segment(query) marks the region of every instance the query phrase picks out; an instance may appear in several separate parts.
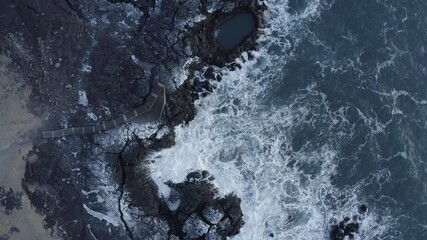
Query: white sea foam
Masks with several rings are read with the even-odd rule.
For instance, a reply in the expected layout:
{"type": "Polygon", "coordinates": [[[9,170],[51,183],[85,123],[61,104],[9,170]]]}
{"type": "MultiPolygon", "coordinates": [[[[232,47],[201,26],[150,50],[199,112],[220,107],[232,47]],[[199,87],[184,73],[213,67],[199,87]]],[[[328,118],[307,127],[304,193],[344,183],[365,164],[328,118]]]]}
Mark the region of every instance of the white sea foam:
{"type": "Polygon", "coordinates": [[[90,173],[96,180],[87,184],[88,191],[82,189],[82,193],[88,200],[83,206],[87,213],[100,220],[105,220],[107,223],[117,227],[122,225],[120,218],[120,214],[118,210],[117,205],[120,193],[117,191],[118,185],[115,181],[111,169],[108,167],[109,163],[105,161],[106,158],[103,154],[101,149],[94,149],[98,154],[100,160],[94,159],[90,159],[88,169],[90,169],[90,173]]]}
{"type": "MultiPolygon", "coordinates": [[[[294,150],[289,138],[294,128],[306,124],[313,124],[317,119],[304,120],[311,112],[310,105],[303,102],[307,99],[316,98],[315,102],[331,124],[342,124],[344,129],[349,123],[344,114],[347,109],[341,108],[334,112],[330,111],[325,94],[316,91],[316,85],[312,84],[292,98],[289,105],[276,106],[267,100],[269,91],[281,80],[284,65],[292,57],[291,44],[285,39],[293,31],[305,32],[300,27],[304,22],[316,20],[323,8],[329,7],[320,1],[312,0],[305,11],[291,17],[286,11],[287,1],[268,1],[267,27],[259,41],[261,46],[259,52],[253,52],[254,60],[248,62],[246,57],[236,60],[243,68],[232,72],[216,69],[224,74],[222,83],[218,83],[214,93],[196,102],[197,114],[194,120],[187,126],[176,126],[176,144],[171,148],[155,153],[150,157],[152,176],[159,187],[161,194],[166,197],[170,194],[170,189],[163,183],[167,181],[182,182],[188,172],[195,170],[207,170],[216,178],[215,183],[222,195],[233,192],[242,199],[242,207],[246,224],[234,239],[270,239],[270,234],[274,234],[274,239],[327,239],[331,225],[337,223],[347,216],[352,216],[357,213],[357,207],[363,200],[359,196],[360,189],[378,179],[382,172],[373,173],[353,186],[346,188],[338,188],[332,183],[331,176],[337,173],[338,151],[327,141],[321,146],[314,148],[302,147],[300,151],[294,150]]],[[[355,239],[372,239],[381,238],[389,229],[394,220],[385,213],[379,214],[372,210],[362,221],[362,229],[355,239]]],[[[352,136],[352,129],[341,134],[352,136]]],[[[295,39],[293,44],[297,44],[301,39],[295,39]]]]}
{"type": "MultiPolygon", "coordinates": [[[[153,134],[158,130],[159,123],[157,120],[156,122],[144,123],[127,123],[122,125],[117,128],[111,129],[102,134],[97,134],[95,137],[95,142],[101,144],[104,148],[108,148],[114,146],[123,146],[127,140],[132,138],[136,136],[142,139],[150,137],[153,134]]],[[[169,130],[163,129],[160,134],[164,134],[169,130]]]]}
{"type": "Polygon", "coordinates": [[[97,115],[92,112],[87,112],[87,115],[91,120],[96,121],[98,120],[98,117],[96,116],[97,115]]]}
{"type": "Polygon", "coordinates": [[[87,213],[100,220],[104,220],[109,223],[113,225],[114,226],[118,227],[120,225],[119,221],[121,220],[116,217],[117,216],[111,216],[95,211],[91,210],[90,208],[85,205],[87,204],[83,204],[83,206],[87,213]]]}
{"type": "Polygon", "coordinates": [[[78,93],[79,96],[78,103],[83,106],[88,106],[88,101],[86,92],[84,90],[80,90],[78,93]]]}
{"type": "Polygon", "coordinates": [[[82,72],[89,73],[92,71],[92,67],[91,66],[87,64],[83,64],[81,70],[82,72]]]}

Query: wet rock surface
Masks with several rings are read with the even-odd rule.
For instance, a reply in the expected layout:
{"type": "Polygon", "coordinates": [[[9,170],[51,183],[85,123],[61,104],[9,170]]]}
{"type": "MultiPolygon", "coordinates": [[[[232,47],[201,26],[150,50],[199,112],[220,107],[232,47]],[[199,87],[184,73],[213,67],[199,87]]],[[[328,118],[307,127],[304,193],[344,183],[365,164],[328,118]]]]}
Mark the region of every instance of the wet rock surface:
{"type": "Polygon", "coordinates": [[[11,239],[9,238],[15,234],[15,233],[19,233],[20,231],[19,229],[15,227],[11,227],[8,232],[9,233],[0,235],[0,240],[6,240],[11,239]]]}
{"type": "Polygon", "coordinates": [[[52,110],[58,107],[67,109],[72,107],[76,94],[64,92],[64,86],[78,81],[78,70],[84,57],[84,52],[90,42],[88,30],[80,16],[66,0],[52,1],[47,2],[43,1],[21,0],[7,0],[0,5],[1,17],[0,21],[1,51],[20,64],[25,76],[32,87],[31,104],[33,111],[39,114],[47,109],[52,110]]]}
{"type": "Polygon", "coordinates": [[[171,229],[174,235],[186,239],[203,239],[207,238],[214,239],[226,239],[227,236],[232,236],[238,233],[240,228],[244,225],[242,209],[240,207],[240,199],[234,195],[228,195],[224,197],[219,197],[216,189],[212,182],[215,178],[206,171],[197,171],[188,174],[186,180],[182,183],[168,183],[172,190],[178,195],[179,203],[178,207],[172,210],[169,218],[171,229]]]}
{"type": "Polygon", "coordinates": [[[361,221],[365,215],[367,213],[368,209],[367,205],[364,204],[358,207],[358,215],[354,215],[352,218],[348,217],[345,217],[339,224],[335,225],[332,226],[330,233],[330,239],[333,240],[354,239],[356,234],[358,233],[361,226],[361,221]]]}
{"type": "Polygon", "coordinates": [[[201,218],[196,215],[192,215],[186,220],[183,227],[183,231],[186,236],[186,238],[195,239],[200,238],[205,235],[208,231],[209,229],[209,225],[202,220],[201,218]]]}
{"type": "Polygon", "coordinates": [[[233,60],[241,54],[241,52],[249,50],[254,50],[256,46],[256,40],[260,33],[259,29],[261,29],[264,24],[262,14],[266,7],[264,4],[256,1],[246,0],[236,2],[230,1],[225,1],[224,6],[221,8],[226,11],[225,13],[221,11],[214,11],[209,16],[207,20],[200,23],[193,29],[194,35],[191,39],[191,43],[194,53],[202,58],[205,63],[221,66],[233,60]],[[246,38],[240,45],[233,49],[225,49],[220,46],[215,37],[215,32],[224,22],[243,11],[254,14],[257,27],[255,31],[246,38]],[[229,12],[225,10],[229,8],[229,12]]]}
{"type": "MultiPolygon", "coordinates": [[[[0,51],[14,59],[20,66],[28,84],[31,88],[30,107],[33,113],[46,119],[45,129],[90,125],[98,121],[111,119],[142,104],[154,83],[163,82],[167,87],[167,104],[163,118],[157,122],[148,124],[128,124],[104,133],[50,140],[42,139],[40,132],[31,136],[35,146],[26,159],[25,177],[22,184],[32,204],[39,213],[45,216],[45,227],[64,239],[166,239],[174,236],[178,239],[222,239],[237,234],[243,223],[239,198],[233,195],[219,196],[207,172],[192,172],[183,183],[169,183],[176,196],[174,207],[158,195],[158,191],[144,162],[148,153],[174,145],[174,126],[190,122],[196,113],[193,101],[215,90],[207,80],[220,81],[221,77],[210,65],[224,66],[232,61],[244,51],[254,49],[259,31],[254,32],[238,47],[230,51],[225,51],[216,43],[212,30],[238,11],[245,10],[253,13],[257,18],[258,27],[262,27],[262,15],[265,7],[262,2],[252,0],[236,1],[170,1],[166,2],[151,0],[104,0],[86,1],[64,0],[52,1],[9,0],[0,6],[0,24],[0,51]]],[[[238,66],[231,64],[230,69],[238,66]]]]}
{"type": "Polygon", "coordinates": [[[251,12],[241,11],[236,13],[215,29],[215,38],[218,43],[223,50],[229,51],[235,48],[241,44],[252,32],[256,31],[257,27],[257,23],[256,18],[251,12]]]}
{"type": "Polygon", "coordinates": [[[9,188],[8,190],[3,188],[4,187],[0,187],[0,205],[3,209],[4,213],[8,214],[7,215],[11,214],[14,209],[21,209],[22,205],[21,198],[23,193],[19,192],[14,192],[13,189],[9,188]]]}

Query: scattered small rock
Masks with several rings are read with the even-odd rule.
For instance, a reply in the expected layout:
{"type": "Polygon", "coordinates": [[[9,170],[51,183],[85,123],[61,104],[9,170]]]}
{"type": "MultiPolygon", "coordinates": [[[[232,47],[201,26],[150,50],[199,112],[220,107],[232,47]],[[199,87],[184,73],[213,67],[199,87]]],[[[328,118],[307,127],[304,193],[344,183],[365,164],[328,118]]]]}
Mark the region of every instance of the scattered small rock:
{"type": "Polygon", "coordinates": [[[14,233],[19,233],[20,231],[21,230],[16,227],[12,227],[9,229],[9,233],[13,234],[14,233]]]}
{"type": "Polygon", "coordinates": [[[6,190],[2,187],[0,187],[0,206],[4,207],[4,212],[8,215],[10,215],[14,209],[21,209],[22,207],[22,201],[21,203],[22,194],[21,192],[17,192],[15,193],[10,187],[8,191],[6,190]]]}
{"type": "Polygon", "coordinates": [[[339,224],[335,225],[333,225],[331,230],[330,233],[330,239],[333,240],[343,240],[347,237],[350,239],[354,239],[355,233],[356,235],[359,231],[361,225],[361,221],[364,214],[367,212],[368,208],[366,204],[362,204],[358,209],[358,211],[360,215],[353,216],[352,220],[350,217],[345,217],[339,224]]]}

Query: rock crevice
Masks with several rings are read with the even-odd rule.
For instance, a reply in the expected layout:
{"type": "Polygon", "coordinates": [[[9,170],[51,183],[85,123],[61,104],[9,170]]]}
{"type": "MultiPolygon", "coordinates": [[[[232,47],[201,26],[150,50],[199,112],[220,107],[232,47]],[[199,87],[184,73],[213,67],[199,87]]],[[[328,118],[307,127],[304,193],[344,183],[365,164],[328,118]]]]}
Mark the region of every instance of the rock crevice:
{"type": "Polygon", "coordinates": [[[156,151],[174,144],[174,127],[191,121],[197,112],[193,101],[214,91],[213,86],[201,77],[214,81],[220,81],[222,77],[211,68],[203,72],[207,65],[239,67],[230,63],[244,51],[255,49],[256,41],[262,27],[265,5],[260,1],[253,0],[233,1],[131,1],[105,0],[81,2],[72,0],[57,1],[53,4],[40,1],[8,0],[8,4],[1,4],[0,11],[8,13],[0,23],[0,50],[8,54],[19,63],[32,90],[30,107],[34,113],[47,119],[44,128],[53,129],[69,126],[89,125],[93,122],[111,119],[141,105],[151,86],[159,81],[167,85],[167,104],[164,118],[156,126],[142,125],[138,131],[130,124],[108,132],[85,136],[71,136],[62,139],[44,140],[39,133],[33,135],[34,149],[26,158],[27,163],[23,186],[32,203],[39,212],[45,215],[45,227],[54,230],[62,239],[100,238],[119,238],[147,239],[161,237],[224,239],[238,233],[243,223],[239,197],[233,195],[219,196],[207,172],[191,173],[183,183],[169,183],[176,193],[180,203],[176,209],[170,209],[168,203],[158,195],[158,189],[150,177],[149,169],[144,168],[146,156],[152,151],[156,151]],[[241,10],[250,11],[256,16],[258,29],[238,47],[228,52],[220,48],[213,37],[213,30],[230,16],[241,10]],[[87,96],[87,104],[78,104],[81,93],[87,96]],[[177,72],[187,74],[181,79],[177,79],[177,72]],[[160,137],[159,129],[169,129],[160,137]],[[201,198],[193,192],[203,194],[201,198]]]}

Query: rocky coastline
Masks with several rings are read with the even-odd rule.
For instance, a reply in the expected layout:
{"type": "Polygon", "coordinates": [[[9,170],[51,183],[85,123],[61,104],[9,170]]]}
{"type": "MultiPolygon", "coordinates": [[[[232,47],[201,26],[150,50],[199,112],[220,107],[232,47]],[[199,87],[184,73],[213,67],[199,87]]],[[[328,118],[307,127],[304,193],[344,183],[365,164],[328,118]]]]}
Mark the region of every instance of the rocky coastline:
{"type": "MultiPolygon", "coordinates": [[[[34,147],[26,157],[25,176],[21,184],[36,211],[44,216],[44,227],[50,230],[52,235],[64,239],[225,239],[238,233],[244,222],[239,197],[234,195],[220,196],[211,180],[215,177],[204,171],[196,171],[188,174],[187,179],[180,183],[168,183],[171,189],[170,199],[162,199],[150,175],[150,170],[141,166],[150,152],[174,145],[174,127],[191,121],[196,113],[193,101],[214,91],[213,86],[202,78],[221,81],[221,77],[212,66],[234,68],[239,66],[231,62],[243,52],[256,49],[256,41],[263,28],[263,13],[266,7],[262,1],[251,0],[235,1],[171,1],[166,4],[156,0],[100,0],[83,2],[74,0],[60,0],[51,2],[23,0],[15,1],[10,0],[0,6],[1,12],[9,13],[0,20],[0,51],[10,57],[20,68],[27,84],[31,89],[29,107],[33,114],[46,120],[41,128],[50,129],[86,125],[119,115],[142,104],[154,83],[161,81],[167,85],[167,105],[164,117],[158,122],[145,126],[143,130],[131,125],[126,125],[107,133],[50,140],[42,139],[40,128],[30,134],[34,147]],[[225,52],[215,41],[213,31],[231,16],[242,10],[253,13],[257,20],[257,29],[236,48],[225,52]]],[[[4,194],[19,194],[11,189],[4,194]]],[[[6,206],[19,206],[19,199],[13,204],[6,206]]]]}

